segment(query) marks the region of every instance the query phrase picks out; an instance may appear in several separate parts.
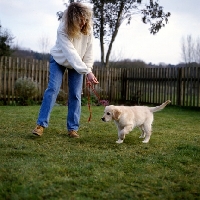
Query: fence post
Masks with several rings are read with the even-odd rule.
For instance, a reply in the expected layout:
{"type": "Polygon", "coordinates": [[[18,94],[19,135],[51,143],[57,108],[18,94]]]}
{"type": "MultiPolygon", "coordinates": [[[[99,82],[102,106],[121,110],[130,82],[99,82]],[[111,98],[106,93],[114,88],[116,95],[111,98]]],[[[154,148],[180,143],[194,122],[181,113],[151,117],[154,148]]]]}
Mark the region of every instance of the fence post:
{"type": "Polygon", "coordinates": [[[182,82],[182,68],[178,68],[177,71],[178,69],[177,80],[177,105],[181,106],[181,92],[182,94],[181,90],[182,86],[181,88],[182,82]]]}
{"type": "Polygon", "coordinates": [[[4,56],[0,57],[0,98],[2,98],[2,90],[3,86],[2,88],[3,84],[2,82],[3,70],[3,57],[4,56]]]}
{"type": "Polygon", "coordinates": [[[121,94],[122,99],[120,100],[126,101],[127,89],[126,91],[127,87],[127,69],[125,68],[126,69],[122,69],[122,74],[121,79],[122,89],[121,93],[122,91],[122,96],[121,94]]]}

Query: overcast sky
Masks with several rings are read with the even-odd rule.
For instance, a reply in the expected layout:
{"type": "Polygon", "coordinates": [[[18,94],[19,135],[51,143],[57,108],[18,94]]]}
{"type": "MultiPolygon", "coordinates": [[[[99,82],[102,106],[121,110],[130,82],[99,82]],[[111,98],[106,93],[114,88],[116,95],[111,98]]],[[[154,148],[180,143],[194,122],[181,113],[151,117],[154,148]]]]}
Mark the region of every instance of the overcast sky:
{"type": "MultiPolygon", "coordinates": [[[[122,25],[113,46],[112,54],[111,58],[114,60],[131,59],[131,60],[138,59],[142,60],[147,63],[151,62],[157,64],[162,62],[168,64],[177,64],[183,61],[181,55],[181,42],[183,37],[185,38],[190,34],[194,40],[200,37],[200,0],[160,0],[160,5],[164,7],[164,12],[171,12],[171,16],[169,19],[169,23],[155,35],[150,34],[148,25],[142,23],[141,18],[135,16],[130,25],[122,25]]],[[[63,11],[65,8],[63,0],[50,0],[46,1],[42,0],[0,0],[0,22],[3,28],[9,29],[15,38],[14,43],[18,44],[21,47],[41,52],[39,41],[41,37],[45,37],[49,39],[50,42],[49,49],[54,45],[56,38],[56,33],[59,22],[58,22],[56,14],[57,11],[63,11]]],[[[100,60],[100,53],[99,41],[95,39],[95,59],[100,60]]]]}

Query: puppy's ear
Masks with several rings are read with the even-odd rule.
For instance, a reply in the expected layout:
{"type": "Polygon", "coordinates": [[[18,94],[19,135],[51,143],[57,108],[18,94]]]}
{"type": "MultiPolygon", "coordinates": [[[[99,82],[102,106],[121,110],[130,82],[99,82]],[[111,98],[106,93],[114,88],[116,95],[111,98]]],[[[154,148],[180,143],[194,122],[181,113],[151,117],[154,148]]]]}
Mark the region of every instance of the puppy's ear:
{"type": "Polygon", "coordinates": [[[119,120],[119,117],[121,113],[120,110],[116,109],[114,109],[113,112],[113,119],[115,120],[119,120]]]}

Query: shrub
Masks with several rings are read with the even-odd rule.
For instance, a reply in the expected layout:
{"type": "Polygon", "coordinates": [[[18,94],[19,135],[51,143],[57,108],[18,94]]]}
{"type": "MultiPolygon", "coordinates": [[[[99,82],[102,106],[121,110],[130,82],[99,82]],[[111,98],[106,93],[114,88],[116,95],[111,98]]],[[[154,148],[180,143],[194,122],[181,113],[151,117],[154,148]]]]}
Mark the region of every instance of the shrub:
{"type": "Polygon", "coordinates": [[[105,101],[107,106],[108,102],[105,100],[101,100],[99,95],[102,90],[103,92],[103,89],[97,85],[96,85],[94,86],[93,86],[89,88],[87,88],[87,97],[82,97],[82,105],[88,105],[86,104],[90,103],[92,105],[104,105],[105,101]],[[90,98],[88,103],[88,91],[90,96],[90,98]]]}
{"type": "Polygon", "coordinates": [[[18,99],[17,103],[19,103],[19,105],[28,105],[33,104],[33,100],[32,98],[37,96],[39,91],[38,88],[38,84],[31,79],[32,78],[25,78],[27,77],[22,78],[22,77],[18,79],[17,80],[15,83],[15,93],[18,99]]]}
{"type": "Polygon", "coordinates": [[[87,104],[93,105],[97,105],[97,100],[94,95],[91,95],[89,100],[88,101],[88,97],[82,97],[81,100],[81,105],[84,106],[89,105],[87,104]]]}
{"type": "Polygon", "coordinates": [[[56,100],[58,104],[64,105],[68,104],[67,103],[68,94],[63,90],[61,88],[58,94],[57,99],[58,100],[56,100]]]}

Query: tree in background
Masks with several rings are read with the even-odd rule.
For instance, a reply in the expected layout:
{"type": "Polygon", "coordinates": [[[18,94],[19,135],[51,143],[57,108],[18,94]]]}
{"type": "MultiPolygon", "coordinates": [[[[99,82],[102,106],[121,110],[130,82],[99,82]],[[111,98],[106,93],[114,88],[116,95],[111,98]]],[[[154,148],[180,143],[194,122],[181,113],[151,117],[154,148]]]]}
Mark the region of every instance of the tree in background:
{"type": "Polygon", "coordinates": [[[4,29],[1,25],[0,23],[0,56],[10,56],[12,52],[13,52],[11,48],[11,44],[13,43],[14,38],[11,33],[8,29],[4,29]]]}
{"type": "Polygon", "coordinates": [[[40,37],[38,41],[38,42],[41,52],[43,56],[42,60],[43,59],[44,60],[45,59],[49,49],[50,41],[48,37],[44,35],[40,37]]]}
{"type": "Polygon", "coordinates": [[[0,56],[6,56],[17,57],[34,59],[43,60],[49,60],[50,55],[47,51],[49,44],[49,39],[46,37],[45,36],[41,37],[39,41],[40,41],[39,45],[40,45],[42,52],[42,53],[35,52],[30,49],[26,49],[19,46],[19,44],[14,44],[13,41],[15,37],[14,38],[12,34],[8,29],[4,29],[0,23],[0,56]]]}
{"type": "MultiPolygon", "coordinates": [[[[69,0],[68,3],[75,2],[88,2],[93,5],[94,21],[94,36],[100,40],[101,58],[101,65],[108,67],[109,63],[109,60],[113,44],[115,40],[121,25],[125,20],[129,25],[131,21],[134,14],[141,14],[142,19],[143,23],[150,24],[150,33],[155,34],[163,27],[167,24],[170,14],[169,12],[165,13],[162,6],[159,5],[158,0],[149,0],[149,4],[142,4],[143,0],[88,0],[83,1],[79,0],[75,1],[76,0],[69,0]],[[105,54],[105,43],[109,47],[105,54]]],[[[61,17],[62,12],[58,12],[58,17],[61,17]]]]}
{"type": "Polygon", "coordinates": [[[141,14],[143,23],[150,24],[150,33],[155,34],[163,27],[167,24],[170,13],[164,13],[163,7],[159,5],[158,1],[149,0],[149,4],[147,5],[142,4],[143,0],[91,0],[90,2],[94,5],[93,9],[94,13],[94,31],[95,37],[100,39],[101,57],[101,63],[107,67],[108,67],[109,59],[111,52],[113,43],[115,40],[121,25],[125,20],[129,25],[131,21],[134,14],[141,14]],[[104,44],[108,44],[108,50],[106,54],[106,58],[105,59],[104,44]]]}
{"type": "Polygon", "coordinates": [[[181,47],[182,53],[182,58],[186,64],[191,64],[189,63],[195,62],[199,64],[200,64],[200,40],[199,36],[196,40],[193,39],[191,35],[187,35],[186,40],[183,36],[182,41],[181,47]]]}

